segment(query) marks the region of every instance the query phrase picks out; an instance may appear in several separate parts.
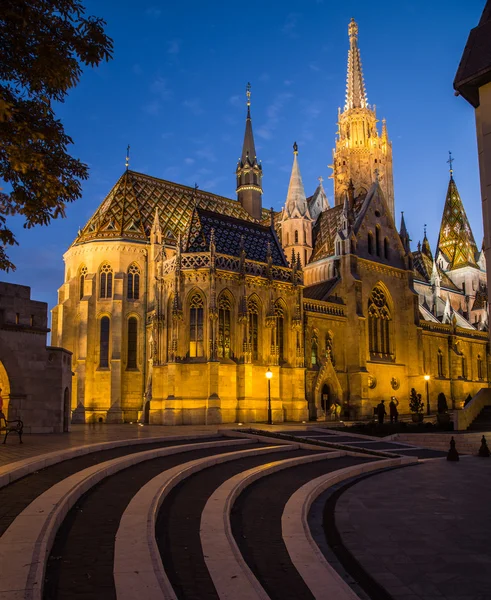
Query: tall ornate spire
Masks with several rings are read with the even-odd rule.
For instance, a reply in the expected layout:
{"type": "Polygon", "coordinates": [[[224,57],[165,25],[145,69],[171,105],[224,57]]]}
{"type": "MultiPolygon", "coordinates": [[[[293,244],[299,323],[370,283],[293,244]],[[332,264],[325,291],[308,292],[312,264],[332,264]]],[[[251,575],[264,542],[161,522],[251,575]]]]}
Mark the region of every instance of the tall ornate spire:
{"type": "Polygon", "coordinates": [[[446,270],[451,270],[466,266],[478,267],[477,263],[478,251],[468,219],[453,176],[453,171],[451,163],[450,178],[441,223],[436,254],[436,260],[446,270]]]}
{"type": "Polygon", "coordinates": [[[247,212],[256,219],[260,221],[262,214],[262,165],[257,161],[250,110],[251,87],[249,82],[246,88],[246,99],[247,109],[246,124],[241,158],[239,159],[236,171],[238,200],[247,212]]]}
{"type": "Polygon", "coordinates": [[[348,181],[353,180],[355,198],[367,193],[375,178],[375,169],[378,169],[379,183],[392,216],[394,217],[394,196],[392,162],[392,146],[388,137],[386,124],[383,120],[381,134],[378,130],[375,108],[369,106],[363,77],[358,40],[358,26],[353,18],[348,26],[349,42],[346,96],[344,110],[338,114],[338,130],[332,165],[334,184],[334,199],[336,205],[342,205],[348,190],[348,181]]]}
{"type": "Polygon", "coordinates": [[[345,110],[356,108],[368,108],[368,103],[363,76],[360,52],[358,45],[358,25],[352,17],[348,27],[350,46],[348,53],[348,59],[347,78],[346,93],[345,110]]]}

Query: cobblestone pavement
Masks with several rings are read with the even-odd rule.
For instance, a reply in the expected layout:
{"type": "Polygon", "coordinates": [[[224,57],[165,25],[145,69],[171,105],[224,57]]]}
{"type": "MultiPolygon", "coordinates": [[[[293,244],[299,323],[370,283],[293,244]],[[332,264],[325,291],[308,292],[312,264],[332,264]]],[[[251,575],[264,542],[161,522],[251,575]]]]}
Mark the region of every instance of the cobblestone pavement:
{"type": "Polygon", "coordinates": [[[456,464],[443,460],[428,461],[415,467],[394,470],[363,479],[342,493],[336,505],[336,524],[344,544],[367,572],[388,591],[394,600],[491,600],[491,547],[489,535],[491,528],[491,460],[474,457],[466,457],[456,464]]]}

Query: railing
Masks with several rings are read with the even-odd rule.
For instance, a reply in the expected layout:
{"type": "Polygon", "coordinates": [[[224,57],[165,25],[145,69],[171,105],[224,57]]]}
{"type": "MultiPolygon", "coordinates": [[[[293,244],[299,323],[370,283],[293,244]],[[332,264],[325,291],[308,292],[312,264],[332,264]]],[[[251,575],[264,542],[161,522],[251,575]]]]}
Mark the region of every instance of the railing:
{"type": "Polygon", "coordinates": [[[334,316],[345,317],[344,308],[340,306],[335,304],[331,304],[324,302],[314,302],[310,300],[306,301],[304,298],[304,309],[305,311],[321,313],[322,314],[328,314],[334,316]]]}
{"type": "MultiPolygon", "coordinates": [[[[442,333],[449,336],[452,332],[452,328],[450,324],[435,323],[422,320],[421,319],[420,324],[421,328],[425,330],[435,332],[442,333]]],[[[468,329],[460,327],[457,327],[455,333],[457,335],[460,337],[467,337],[485,339],[489,338],[489,333],[472,329],[468,329]]]]}
{"type": "Polygon", "coordinates": [[[467,429],[477,417],[485,406],[491,406],[491,388],[482,388],[467,405],[463,409],[454,411],[453,415],[454,429],[457,430],[467,430],[467,429]]]}
{"type": "MultiPolygon", "coordinates": [[[[211,264],[211,257],[209,252],[203,253],[190,253],[181,255],[181,268],[184,270],[210,268],[211,264]]],[[[236,272],[240,272],[240,260],[239,258],[221,254],[216,254],[215,259],[215,265],[217,269],[236,272]]],[[[264,278],[268,278],[268,264],[246,259],[244,264],[245,270],[245,274],[264,278]]],[[[292,270],[288,267],[273,265],[271,268],[272,279],[290,283],[292,279],[292,270]]],[[[175,270],[176,257],[173,257],[163,262],[162,271],[163,276],[175,270]]],[[[303,284],[303,274],[297,272],[297,283],[303,284]]]]}

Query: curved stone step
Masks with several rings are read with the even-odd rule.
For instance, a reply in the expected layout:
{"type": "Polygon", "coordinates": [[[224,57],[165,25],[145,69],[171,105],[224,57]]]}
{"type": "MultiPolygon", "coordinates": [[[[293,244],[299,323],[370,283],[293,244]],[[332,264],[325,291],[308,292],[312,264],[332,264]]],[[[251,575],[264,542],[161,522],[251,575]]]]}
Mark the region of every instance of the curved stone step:
{"type": "Polygon", "coordinates": [[[297,490],[289,499],[284,509],[281,521],[283,539],[292,562],[298,572],[316,600],[327,598],[334,598],[338,600],[357,600],[358,596],[351,588],[338,574],[327,561],[312,537],[308,523],[308,514],[313,503],[317,497],[330,487],[340,482],[362,474],[417,463],[418,459],[414,457],[402,457],[356,465],[323,475],[307,483],[297,490]]]}
{"type": "Polygon", "coordinates": [[[209,499],[202,514],[201,521],[201,541],[206,564],[218,594],[221,600],[234,600],[238,598],[242,600],[268,600],[269,597],[247,564],[242,555],[233,536],[230,521],[230,515],[233,504],[243,490],[261,478],[269,476],[278,471],[311,462],[338,458],[346,454],[342,452],[330,452],[314,454],[309,456],[278,461],[257,467],[241,473],[229,479],[219,487],[209,499]]]}
{"type": "Polygon", "coordinates": [[[251,443],[247,439],[233,440],[195,443],[151,450],[114,459],[85,469],[59,482],[33,501],[14,521],[0,539],[0,596],[7,598],[7,594],[22,593],[33,600],[41,598],[47,559],[57,531],[66,515],[78,499],[93,486],[107,477],[132,465],[161,456],[188,452],[195,449],[242,446],[251,443]]]}
{"type": "Polygon", "coordinates": [[[147,600],[156,600],[160,599],[175,600],[177,596],[165,571],[165,566],[162,562],[155,534],[157,516],[164,500],[175,487],[186,479],[206,469],[232,461],[244,460],[249,457],[260,456],[267,460],[266,455],[296,450],[297,445],[285,445],[241,450],[190,461],[167,470],[148,482],[133,498],[122,516],[116,537],[114,564],[114,578],[118,600],[132,600],[141,592],[147,600]]]}

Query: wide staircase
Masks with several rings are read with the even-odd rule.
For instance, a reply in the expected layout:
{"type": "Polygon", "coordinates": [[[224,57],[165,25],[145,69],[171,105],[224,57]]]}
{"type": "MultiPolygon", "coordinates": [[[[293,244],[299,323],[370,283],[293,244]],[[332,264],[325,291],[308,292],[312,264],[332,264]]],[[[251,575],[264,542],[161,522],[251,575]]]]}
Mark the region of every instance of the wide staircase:
{"type": "Polygon", "coordinates": [[[491,431],[491,406],[485,406],[478,415],[472,423],[468,427],[467,431],[485,432],[491,431]]]}
{"type": "MultiPolygon", "coordinates": [[[[359,447],[348,447],[325,440],[288,440],[251,433],[224,431],[211,435],[114,442],[44,454],[0,467],[0,599],[35,599],[200,600],[212,599],[299,600],[328,597],[339,600],[352,600],[358,597],[348,583],[340,577],[316,545],[310,531],[310,506],[323,493],[355,478],[417,463],[418,456],[405,456],[359,447]]],[[[314,526],[322,531],[322,520],[314,526]]]]}

